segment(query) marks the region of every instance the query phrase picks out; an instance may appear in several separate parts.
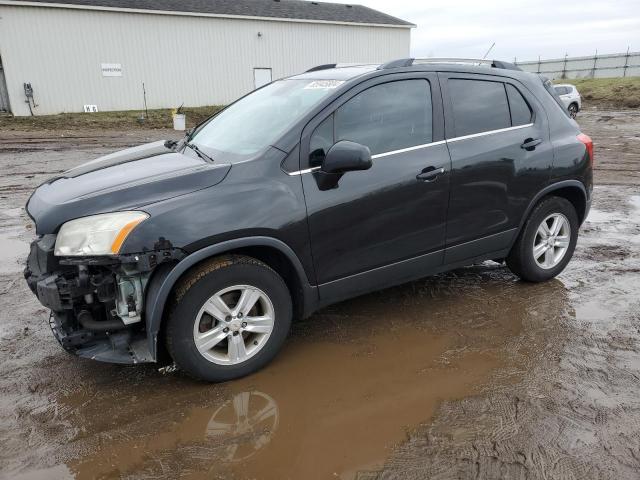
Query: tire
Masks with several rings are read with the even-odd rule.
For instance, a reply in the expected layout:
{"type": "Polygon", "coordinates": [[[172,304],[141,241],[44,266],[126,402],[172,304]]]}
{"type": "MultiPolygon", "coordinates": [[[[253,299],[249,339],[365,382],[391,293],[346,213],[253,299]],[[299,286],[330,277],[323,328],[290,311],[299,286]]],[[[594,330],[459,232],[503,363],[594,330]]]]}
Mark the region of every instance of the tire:
{"type": "Polygon", "coordinates": [[[292,318],[292,301],[288,288],[280,276],[266,264],[247,256],[231,255],[216,258],[199,266],[183,278],[175,288],[166,324],[166,338],[167,350],[178,367],[192,377],[209,382],[220,382],[242,377],[257,371],[269,363],[281,348],[289,331],[292,318]],[[250,306],[246,311],[241,304],[250,306]],[[246,302],[239,301],[246,296],[246,302]]]}
{"type": "Polygon", "coordinates": [[[579,110],[577,103],[571,103],[568,108],[569,114],[571,118],[575,119],[579,110]]]}
{"type": "Polygon", "coordinates": [[[564,198],[552,196],[544,199],[535,207],[523,227],[506,260],[507,265],[511,271],[525,281],[534,282],[540,282],[548,280],[558,275],[566,267],[574,252],[577,240],[579,225],[578,216],[572,204],[564,198]],[[553,226],[560,229],[555,235],[542,232],[551,230],[553,226]],[[546,231],[543,225],[544,221],[547,226],[546,231]],[[558,218],[558,224],[553,223],[558,218]]]}

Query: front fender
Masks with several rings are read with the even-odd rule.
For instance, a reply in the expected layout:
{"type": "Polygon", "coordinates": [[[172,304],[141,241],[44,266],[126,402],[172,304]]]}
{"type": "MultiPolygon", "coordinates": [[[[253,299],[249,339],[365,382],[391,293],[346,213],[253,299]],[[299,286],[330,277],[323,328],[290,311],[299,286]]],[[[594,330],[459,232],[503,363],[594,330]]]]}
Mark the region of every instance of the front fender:
{"type": "Polygon", "coordinates": [[[185,272],[198,263],[211,257],[241,248],[262,246],[274,248],[286,255],[294,267],[302,286],[303,302],[305,314],[311,313],[317,303],[316,288],[311,285],[300,261],[292,249],[286,243],[271,237],[256,236],[225,241],[203,248],[187,256],[172,267],[160,265],[158,270],[151,279],[147,288],[145,302],[147,337],[148,347],[154,361],[157,361],[157,342],[165,307],[170,294],[175,284],[185,272]]]}

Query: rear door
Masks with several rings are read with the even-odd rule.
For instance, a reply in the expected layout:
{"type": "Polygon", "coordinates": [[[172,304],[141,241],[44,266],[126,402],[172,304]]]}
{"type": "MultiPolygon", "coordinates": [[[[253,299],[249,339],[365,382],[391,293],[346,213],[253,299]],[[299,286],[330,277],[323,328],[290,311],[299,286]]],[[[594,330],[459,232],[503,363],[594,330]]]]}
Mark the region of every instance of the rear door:
{"type": "Polygon", "coordinates": [[[447,73],[440,76],[445,99],[446,135],[452,162],[451,191],[446,241],[447,247],[445,262],[451,263],[502,250],[510,246],[529,201],[549,180],[553,157],[546,115],[542,107],[532,94],[521,83],[509,78],[485,75],[447,73]]]}
{"type": "Polygon", "coordinates": [[[442,265],[449,186],[450,161],[444,138],[441,96],[436,74],[417,73],[386,75],[363,82],[338,99],[304,129],[301,144],[301,172],[307,206],[313,258],[321,294],[335,299],[393,283],[393,274],[389,273],[364,277],[358,274],[423,255],[423,268],[442,265]],[[316,172],[327,150],[338,140],[350,140],[369,146],[374,163],[371,169],[346,173],[340,180],[338,186],[330,190],[320,190],[316,172]],[[349,276],[352,280],[340,283],[349,276]]]}

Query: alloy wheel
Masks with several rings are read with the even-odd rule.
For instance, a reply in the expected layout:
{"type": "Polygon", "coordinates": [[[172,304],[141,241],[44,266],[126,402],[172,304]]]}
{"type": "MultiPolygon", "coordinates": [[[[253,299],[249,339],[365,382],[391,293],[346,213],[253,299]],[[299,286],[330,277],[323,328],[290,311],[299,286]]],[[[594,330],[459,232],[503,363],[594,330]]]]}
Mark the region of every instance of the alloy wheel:
{"type": "Polygon", "coordinates": [[[246,361],[255,355],[264,347],[273,330],[275,317],[273,304],[269,297],[261,290],[256,287],[248,285],[235,285],[224,289],[217,292],[206,301],[199,311],[194,321],[193,336],[195,345],[201,355],[211,362],[221,365],[237,365],[246,361]]]}
{"type": "Polygon", "coordinates": [[[546,217],[539,226],[534,237],[533,246],[533,256],[536,263],[540,268],[547,269],[553,268],[561,262],[569,248],[571,237],[571,229],[569,221],[566,216],[560,213],[553,213],[546,217]]]}

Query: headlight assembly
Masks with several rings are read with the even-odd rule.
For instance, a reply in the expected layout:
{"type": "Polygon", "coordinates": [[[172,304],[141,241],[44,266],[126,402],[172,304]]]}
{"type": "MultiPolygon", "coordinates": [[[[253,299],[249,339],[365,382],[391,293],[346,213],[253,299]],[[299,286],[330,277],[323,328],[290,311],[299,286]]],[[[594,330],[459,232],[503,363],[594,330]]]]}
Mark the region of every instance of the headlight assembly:
{"type": "Polygon", "coordinates": [[[125,211],[88,216],[68,221],[62,225],[56,239],[54,255],[59,256],[81,256],[104,255],[114,255],[118,254],[122,245],[129,234],[136,226],[149,217],[146,213],[138,211],[125,211]]]}

